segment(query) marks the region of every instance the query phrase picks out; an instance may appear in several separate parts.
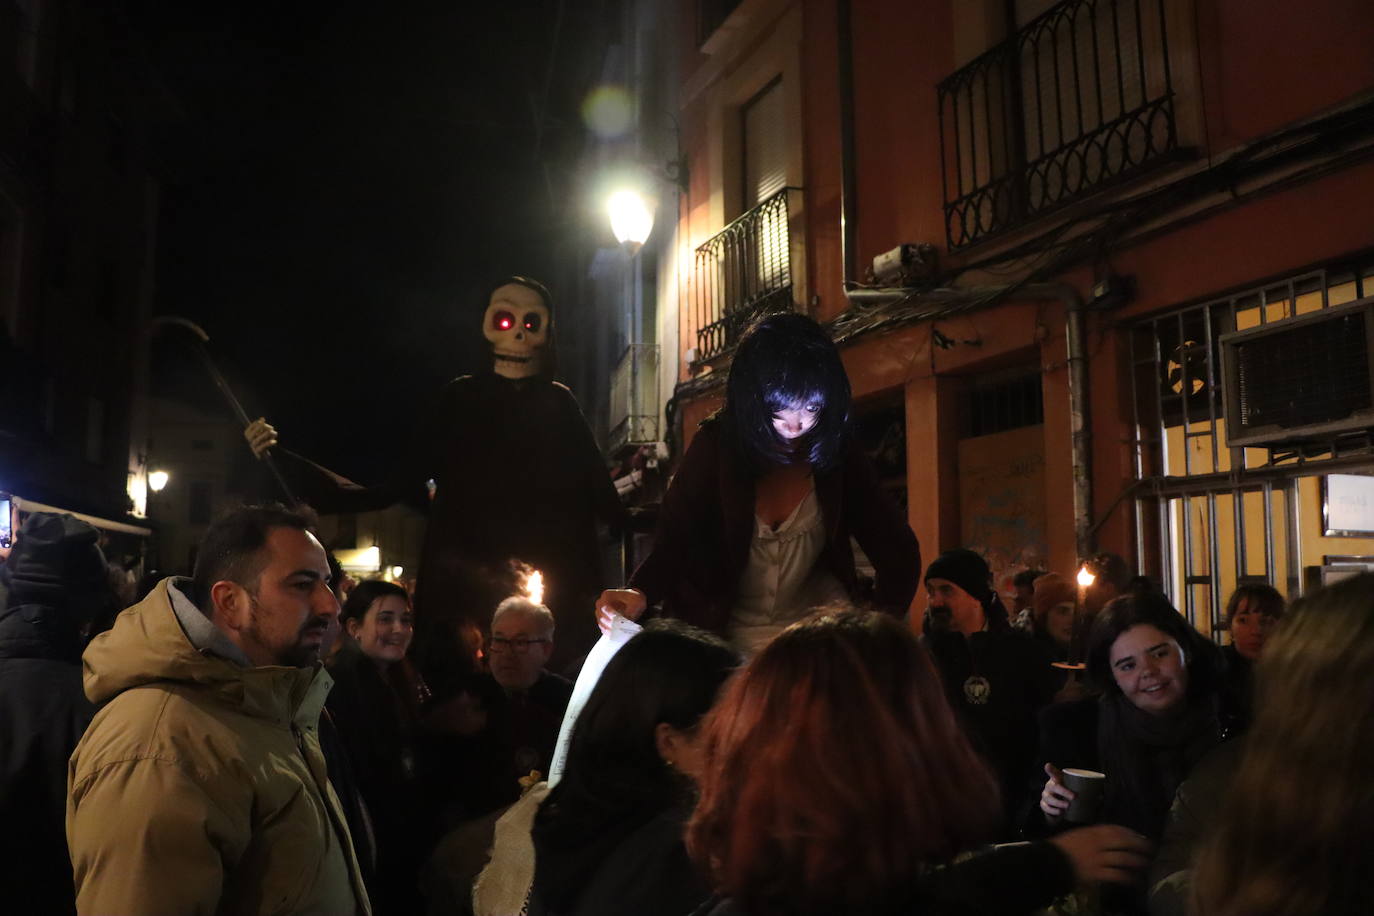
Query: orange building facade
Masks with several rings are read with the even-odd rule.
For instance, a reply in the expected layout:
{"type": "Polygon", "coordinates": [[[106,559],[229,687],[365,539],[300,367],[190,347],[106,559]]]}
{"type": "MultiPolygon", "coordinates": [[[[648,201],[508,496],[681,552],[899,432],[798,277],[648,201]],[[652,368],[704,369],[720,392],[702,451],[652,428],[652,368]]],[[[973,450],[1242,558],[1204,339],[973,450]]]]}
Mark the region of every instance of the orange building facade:
{"type": "MultiPolygon", "coordinates": [[[[948,547],[971,546],[987,555],[1003,588],[1013,571],[1034,566],[1071,574],[1085,553],[1110,549],[1156,579],[1201,628],[1217,633],[1225,596],[1240,581],[1269,581],[1291,595],[1345,567],[1374,562],[1374,531],[1330,528],[1331,493],[1359,492],[1374,463],[1367,426],[1238,446],[1227,434],[1226,334],[1374,296],[1374,15],[1363,0],[1326,0],[1305,6],[1249,0],[745,0],[735,3],[681,1],[673,25],[681,147],[691,177],[680,205],[673,253],[678,376],[676,411],[684,439],[719,402],[733,340],[759,312],[790,305],[831,326],[852,379],[860,431],[929,557],[948,547]],[[910,257],[879,258],[907,244],[910,257]]],[[[1307,388],[1295,355],[1294,390],[1307,388]]]]}

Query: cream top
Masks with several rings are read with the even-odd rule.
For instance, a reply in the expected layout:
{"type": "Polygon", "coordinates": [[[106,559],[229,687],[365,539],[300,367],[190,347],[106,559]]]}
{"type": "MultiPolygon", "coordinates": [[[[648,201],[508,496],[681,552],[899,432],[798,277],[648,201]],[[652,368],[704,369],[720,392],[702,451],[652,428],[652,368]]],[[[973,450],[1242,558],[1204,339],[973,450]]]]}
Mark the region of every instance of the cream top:
{"type": "Polygon", "coordinates": [[[751,656],[789,624],[805,616],[814,607],[845,596],[843,586],[829,572],[815,568],[825,544],[826,536],[818,502],[812,488],[785,521],[775,529],[756,517],[748,562],[742,575],[727,630],[731,643],[746,656],[751,656]]]}

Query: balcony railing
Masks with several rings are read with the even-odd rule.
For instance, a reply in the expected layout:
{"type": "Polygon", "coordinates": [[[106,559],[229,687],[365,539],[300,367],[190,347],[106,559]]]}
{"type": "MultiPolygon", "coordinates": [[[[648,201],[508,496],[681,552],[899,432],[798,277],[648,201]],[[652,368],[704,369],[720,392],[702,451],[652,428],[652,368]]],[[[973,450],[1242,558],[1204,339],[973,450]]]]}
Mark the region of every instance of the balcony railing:
{"type": "Polygon", "coordinates": [[[632,344],[626,350],[612,375],[610,389],[608,452],[613,455],[627,448],[653,443],[659,439],[659,416],[658,381],[659,349],[657,344],[632,344]]]}
{"type": "Polygon", "coordinates": [[[785,188],[736,219],[716,235],[696,249],[694,266],[693,324],[696,330],[696,361],[705,361],[732,349],[745,329],[760,315],[792,308],[792,269],[790,257],[789,212],[789,195],[801,193],[797,188],[785,188]]]}
{"type": "Polygon", "coordinates": [[[939,84],[938,93],[946,232],[951,249],[966,246],[1145,170],[1178,148],[1165,12],[1168,0],[1064,0],[939,84]]]}

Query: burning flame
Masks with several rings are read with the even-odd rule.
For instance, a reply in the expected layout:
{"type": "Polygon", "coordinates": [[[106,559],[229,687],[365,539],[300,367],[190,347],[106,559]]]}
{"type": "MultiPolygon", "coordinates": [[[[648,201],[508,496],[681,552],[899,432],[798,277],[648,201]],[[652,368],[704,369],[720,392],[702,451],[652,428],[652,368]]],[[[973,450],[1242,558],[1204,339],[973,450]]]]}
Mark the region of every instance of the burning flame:
{"type": "Polygon", "coordinates": [[[522,578],[521,588],[525,596],[535,604],[543,604],[544,586],[542,573],[537,570],[532,570],[522,578]]]}
{"type": "Polygon", "coordinates": [[[1077,572],[1077,581],[1078,585],[1085,588],[1091,586],[1095,581],[1096,577],[1085,565],[1077,572]]]}

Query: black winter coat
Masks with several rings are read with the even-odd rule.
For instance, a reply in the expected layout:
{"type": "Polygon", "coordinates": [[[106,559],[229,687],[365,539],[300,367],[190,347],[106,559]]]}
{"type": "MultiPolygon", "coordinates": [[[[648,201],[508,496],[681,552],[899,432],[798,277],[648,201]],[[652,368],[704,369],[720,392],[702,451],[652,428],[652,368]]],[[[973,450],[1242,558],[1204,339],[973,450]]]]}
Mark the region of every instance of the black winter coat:
{"type": "Polygon", "coordinates": [[[348,768],[370,817],[376,845],[376,867],[368,890],[377,914],[416,912],[421,905],[417,896],[418,870],[438,837],[438,823],[422,796],[415,761],[412,737],[416,711],[396,692],[379,667],[349,638],[327,665],[335,681],[325,705],[348,759],[348,768]]]}
{"type": "Polygon", "coordinates": [[[76,626],[61,610],[35,605],[23,605],[0,612],[0,884],[11,906],[23,901],[16,913],[53,914],[75,913],[75,891],[65,835],[68,759],[96,711],[82,690],[81,638],[76,626]]]}
{"type": "Polygon", "coordinates": [[[583,848],[573,851],[549,848],[537,825],[533,836],[536,854],[535,892],[530,909],[530,916],[688,916],[706,900],[710,890],[688,857],[683,838],[689,809],[675,806],[637,824],[624,826],[609,843],[591,835],[583,848]]]}
{"type": "Polygon", "coordinates": [[[923,637],[940,673],[946,695],[972,745],[992,767],[1001,787],[1004,816],[1010,834],[1026,802],[1025,774],[1034,761],[1038,743],[1037,719],[1041,709],[1052,701],[1063,674],[1050,666],[1054,655],[1044,643],[1004,625],[994,630],[979,632],[967,638],[956,632],[932,632],[923,637]]]}
{"type": "MultiPolygon", "coordinates": [[[[885,910],[833,914],[837,916],[1030,916],[1074,889],[1072,865],[1064,854],[1047,842],[1010,844],[991,848],[953,864],[933,869],[918,881],[908,900],[885,910]]],[[[733,900],[712,899],[692,916],[751,916],[744,908],[733,900]]]]}

